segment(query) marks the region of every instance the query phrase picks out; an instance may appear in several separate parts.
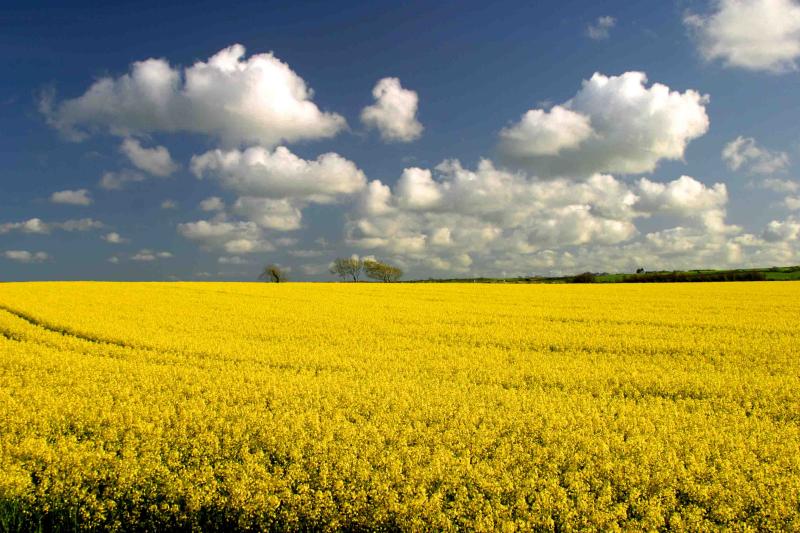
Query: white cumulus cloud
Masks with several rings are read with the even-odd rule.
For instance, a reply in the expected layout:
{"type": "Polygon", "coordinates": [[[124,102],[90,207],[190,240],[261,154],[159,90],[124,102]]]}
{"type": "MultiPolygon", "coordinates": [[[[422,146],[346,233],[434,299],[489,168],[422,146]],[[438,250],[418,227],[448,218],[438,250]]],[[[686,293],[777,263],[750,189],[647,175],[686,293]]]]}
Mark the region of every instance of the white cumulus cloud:
{"type": "Polygon", "coordinates": [[[58,191],[51,194],[50,199],[52,203],[73,205],[82,206],[92,205],[93,201],[89,192],[87,189],[79,189],[77,190],[68,190],[58,191]]]}
{"type": "Polygon", "coordinates": [[[0,224],[0,234],[9,233],[13,231],[17,231],[22,233],[41,234],[50,233],[50,226],[39,218],[32,218],[25,221],[19,222],[8,222],[0,224]]]}
{"type": "Polygon", "coordinates": [[[157,132],[185,132],[205,134],[217,137],[230,144],[255,143],[271,146],[284,142],[331,137],[347,126],[344,118],[337,114],[321,111],[312,100],[313,93],[300,76],[271,53],[262,53],[247,57],[243,45],[235,44],[218,52],[207,60],[182,69],[171,65],[164,59],[153,58],[133,63],[128,73],[118,77],[104,77],[94,82],[84,94],[76,98],[55,102],[45,99],[40,106],[50,124],[72,138],[81,139],[93,130],[100,129],[124,136],[157,132]]]}
{"type": "Polygon", "coordinates": [[[725,224],[726,207],[728,200],[727,188],[722,182],[709,187],[690,176],[682,176],[677,179],[668,183],[653,182],[643,177],[639,182],[638,189],[639,200],[636,208],[652,213],[661,213],[676,214],[685,218],[698,218],[713,232],[724,232],[732,229],[725,224]]]}
{"type": "Polygon", "coordinates": [[[122,190],[127,184],[145,181],[148,178],[140,172],[127,169],[124,169],[120,171],[108,171],[103,174],[99,183],[100,187],[106,190],[122,190]]]}
{"type": "Polygon", "coordinates": [[[46,261],[49,259],[49,255],[44,252],[32,252],[24,250],[8,250],[3,253],[3,256],[7,259],[22,263],[38,263],[46,261]]]}
{"type": "Polygon", "coordinates": [[[560,106],[555,106],[549,111],[538,109],[531,110],[525,113],[520,121],[512,127],[503,129],[500,134],[505,149],[510,156],[521,158],[549,155],[554,156],[559,154],[562,150],[575,149],[593,133],[589,117],[560,106]]]}
{"type": "Polygon", "coordinates": [[[160,177],[164,177],[168,176],[176,171],[178,166],[172,159],[169,152],[165,146],[158,146],[151,148],[146,148],[141,145],[139,141],[133,138],[125,138],[120,147],[120,151],[127,156],[131,163],[139,169],[154,176],[160,177]]]}
{"type": "Polygon", "coordinates": [[[405,169],[397,183],[396,187],[399,203],[404,207],[414,210],[418,209],[422,210],[435,208],[441,204],[443,197],[443,192],[441,186],[433,180],[432,174],[430,170],[413,167],[405,169]]]}
{"type": "Polygon", "coordinates": [[[706,15],[688,14],[684,19],[686,26],[695,33],[701,54],[708,60],[720,60],[727,66],[759,71],[767,71],[775,73],[796,70],[797,60],[800,55],[800,4],[794,0],[714,0],[714,11],[706,15]]]}
{"type": "Polygon", "coordinates": [[[101,238],[108,243],[113,244],[122,244],[128,241],[122,237],[119,233],[115,232],[109,232],[101,238]]]}
{"type": "Polygon", "coordinates": [[[513,266],[523,272],[527,268],[567,269],[584,265],[574,255],[592,250],[600,257],[607,255],[609,263],[622,265],[624,257],[619,250],[633,247],[638,255],[625,260],[635,262],[646,257],[651,264],[682,247],[685,257],[697,256],[701,248],[711,255],[727,254],[727,240],[740,229],[726,223],[727,190],[724,184],[706,185],[692,177],[684,176],[669,182],[656,182],[643,178],[629,184],[608,174],[594,174],[585,179],[565,178],[542,179],[500,169],[488,160],[481,161],[475,170],[464,168],[457,160],[448,160],[432,169],[407,168],[393,188],[376,181],[370,182],[346,224],[347,244],[377,253],[416,268],[465,273],[506,271],[513,266]],[[674,223],[681,224],[643,235],[637,227],[637,220],[657,217],[659,224],[674,223]],[[666,247],[659,252],[659,243],[666,247]]]}
{"type": "Polygon", "coordinates": [[[222,256],[218,258],[218,263],[222,264],[237,265],[243,265],[248,264],[251,262],[239,256],[222,256]]]}
{"type": "Polygon", "coordinates": [[[178,231],[182,236],[199,244],[206,250],[220,250],[230,254],[242,254],[275,250],[273,245],[265,239],[264,232],[255,222],[245,221],[228,221],[221,217],[213,220],[202,220],[178,224],[178,231]]]}
{"type": "Polygon", "coordinates": [[[705,106],[709,98],[691,89],[681,93],[659,83],[648,86],[645,74],[641,72],[627,72],[619,76],[607,76],[597,73],[583,83],[582,87],[573,98],[547,112],[540,110],[530,110],[524,114],[522,120],[501,132],[500,150],[507,162],[542,176],[565,175],[584,176],[599,172],[607,172],[627,174],[653,171],[661,160],[678,160],[683,158],[686,147],[691,140],[705,134],[710,125],[705,106]]]}
{"type": "Polygon", "coordinates": [[[784,204],[786,208],[793,211],[800,210],[800,197],[796,196],[789,196],[784,199],[784,204]]]}
{"type": "Polygon", "coordinates": [[[71,232],[77,231],[81,232],[104,228],[104,223],[90,218],[72,219],[61,222],[46,222],[38,218],[32,218],[21,222],[14,222],[0,223],[0,234],[4,234],[12,232],[17,232],[31,234],[48,234],[55,230],[61,230],[71,232]]]}
{"type": "Polygon", "coordinates": [[[169,252],[165,251],[158,251],[158,252],[147,249],[143,249],[136,253],[135,255],[131,256],[131,260],[141,262],[151,262],[155,261],[159,259],[165,259],[172,258],[173,254],[169,252]]]}
{"type": "Polygon", "coordinates": [[[263,147],[251,147],[243,151],[237,150],[224,151],[214,150],[192,157],[191,170],[198,177],[209,175],[216,177],[225,187],[244,195],[259,196],[274,198],[298,198],[321,203],[333,202],[337,196],[353,194],[363,188],[366,182],[364,174],[350,161],[334,153],[326,153],[311,161],[300,158],[285,147],[279,147],[272,151],[263,147]]]}
{"type": "Polygon", "coordinates": [[[737,170],[742,169],[751,174],[771,175],[786,170],[790,163],[789,155],[784,152],[772,151],[759,146],[755,139],[739,136],[724,146],[722,158],[731,170],[737,170]]]}
{"type": "Polygon", "coordinates": [[[763,234],[764,239],[771,242],[776,242],[795,241],[800,239],[800,220],[794,218],[790,218],[783,221],[772,220],[768,225],[763,234]]]}
{"type": "Polygon", "coordinates": [[[759,185],[764,188],[775,192],[784,193],[794,193],[800,191],[800,182],[785,179],[775,178],[765,178],[759,182],[759,185]]]}
{"type": "Polygon", "coordinates": [[[205,199],[199,203],[199,207],[201,210],[209,212],[214,211],[221,211],[225,209],[225,205],[222,199],[218,197],[214,196],[205,199]]]}
{"type": "Polygon", "coordinates": [[[418,106],[418,94],[414,91],[402,87],[399,78],[388,77],[379,80],[373,89],[374,104],[364,108],[361,113],[361,120],[368,127],[377,128],[385,141],[409,142],[417,139],[422,135],[423,127],[416,117],[418,106]]]}
{"type": "Polygon", "coordinates": [[[254,222],[263,228],[284,231],[294,230],[301,228],[302,214],[301,208],[290,200],[244,196],[237,199],[233,207],[233,212],[254,222]]]}
{"type": "Polygon", "coordinates": [[[101,229],[106,226],[101,222],[90,218],[83,218],[81,219],[74,219],[56,223],[50,223],[49,227],[53,229],[58,229],[70,232],[76,231],[80,232],[101,229]]]}

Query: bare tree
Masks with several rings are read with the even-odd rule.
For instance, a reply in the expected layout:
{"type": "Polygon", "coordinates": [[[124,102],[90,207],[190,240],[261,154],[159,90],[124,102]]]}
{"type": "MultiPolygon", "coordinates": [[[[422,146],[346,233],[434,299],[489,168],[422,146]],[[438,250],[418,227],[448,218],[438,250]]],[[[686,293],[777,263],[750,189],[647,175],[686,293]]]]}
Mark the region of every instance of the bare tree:
{"type": "Polygon", "coordinates": [[[288,277],[285,271],[277,265],[271,264],[267,265],[259,276],[259,280],[278,283],[288,281],[288,277]]]}
{"type": "Polygon", "coordinates": [[[364,268],[364,261],[355,257],[350,258],[339,258],[335,259],[330,268],[330,273],[338,276],[343,280],[350,278],[354,282],[358,282],[364,268]]]}
{"type": "Polygon", "coordinates": [[[364,271],[367,276],[372,279],[385,282],[396,282],[402,277],[403,271],[398,267],[374,260],[364,260],[364,271]]]}

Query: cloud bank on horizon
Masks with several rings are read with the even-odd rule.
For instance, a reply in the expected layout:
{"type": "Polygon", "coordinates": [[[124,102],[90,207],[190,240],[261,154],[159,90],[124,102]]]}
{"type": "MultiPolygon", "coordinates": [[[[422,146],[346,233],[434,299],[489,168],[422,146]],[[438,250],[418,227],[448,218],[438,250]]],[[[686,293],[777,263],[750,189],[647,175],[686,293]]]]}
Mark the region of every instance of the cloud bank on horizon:
{"type": "MultiPolygon", "coordinates": [[[[78,96],[60,99],[48,92],[39,102],[41,116],[66,145],[77,147],[94,139],[111,139],[117,148],[105,155],[117,163],[97,177],[95,191],[69,182],[48,194],[49,203],[86,213],[99,205],[98,194],[125,195],[138,188],[157,190],[163,183],[180,181],[188,191],[201,183],[215,192],[201,201],[164,197],[159,207],[175,213],[158,231],[172,233],[192,253],[213,256],[218,264],[233,267],[264,262],[277,254],[296,262],[295,272],[319,279],[331,257],[354,254],[375,256],[402,265],[411,277],[492,274],[566,273],[580,271],[629,271],[638,267],[661,268],[763,266],[800,263],[800,184],[791,176],[791,153],[766,146],[743,131],[730,131],[716,153],[724,171],[748,177],[750,187],[775,194],[774,215],[757,227],[729,221],[732,198],[726,175],[700,176],[690,168],[663,179],[653,176],[664,164],[685,164],[687,149],[713,127],[709,112],[715,97],[701,87],[671,86],[637,70],[576,76],[571,97],[524,108],[508,117],[473,167],[452,156],[435,163],[413,162],[394,175],[370,175],[347,148],[360,137],[372,137],[396,149],[424,142],[429,135],[441,135],[442,122],[425,125],[426,91],[390,75],[364,86],[360,112],[324,109],[308,82],[274,51],[248,52],[242,44],[233,44],[184,68],[160,57],[133,61],[127,73],[98,77],[78,96]],[[308,219],[325,214],[325,231],[315,235],[308,219]],[[316,148],[324,140],[335,141],[336,150],[316,148]]],[[[721,0],[709,3],[706,13],[685,13],[682,22],[706,67],[739,70],[766,77],[792,74],[800,57],[800,6],[795,0],[721,0]]],[[[131,236],[134,228],[112,227],[93,216],[48,223],[33,214],[25,220],[0,220],[0,234],[26,237],[30,250],[6,249],[2,257],[15,263],[51,265],[58,262],[57,254],[42,250],[36,238],[57,232],[86,233],[108,228],[97,244],[116,247],[110,262],[161,263],[171,261],[179,254],[131,236]]],[[[625,21],[605,14],[583,28],[590,40],[613,42],[625,21]]]]}

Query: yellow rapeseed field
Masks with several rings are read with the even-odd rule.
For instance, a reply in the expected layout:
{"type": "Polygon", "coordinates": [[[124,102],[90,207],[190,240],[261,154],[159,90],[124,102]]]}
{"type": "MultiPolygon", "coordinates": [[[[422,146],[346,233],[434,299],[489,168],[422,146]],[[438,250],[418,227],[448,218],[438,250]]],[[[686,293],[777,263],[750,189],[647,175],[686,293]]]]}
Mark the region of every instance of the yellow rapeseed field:
{"type": "Polygon", "coordinates": [[[117,283],[44,283],[0,284],[0,528],[212,529],[557,530],[800,530],[800,283],[616,285],[117,283]]]}

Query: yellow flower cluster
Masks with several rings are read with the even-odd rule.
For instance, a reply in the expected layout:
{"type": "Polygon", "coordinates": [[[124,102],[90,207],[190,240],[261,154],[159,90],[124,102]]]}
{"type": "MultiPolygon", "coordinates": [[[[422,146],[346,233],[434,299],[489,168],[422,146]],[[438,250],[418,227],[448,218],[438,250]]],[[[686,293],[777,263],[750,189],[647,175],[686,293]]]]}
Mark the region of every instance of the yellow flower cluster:
{"type": "Polygon", "coordinates": [[[240,529],[562,530],[800,530],[800,285],[787,282],[665,285],[289,284],[186,283],[56,283],[0,284],[0,530],[31,526],[110,529],[240,529]]]}

